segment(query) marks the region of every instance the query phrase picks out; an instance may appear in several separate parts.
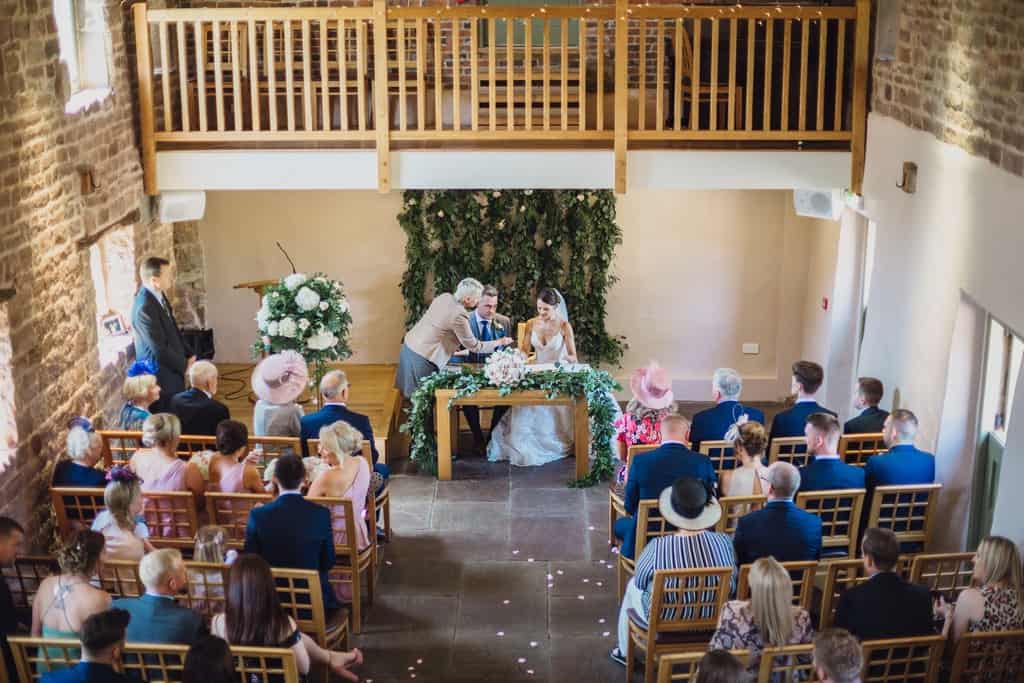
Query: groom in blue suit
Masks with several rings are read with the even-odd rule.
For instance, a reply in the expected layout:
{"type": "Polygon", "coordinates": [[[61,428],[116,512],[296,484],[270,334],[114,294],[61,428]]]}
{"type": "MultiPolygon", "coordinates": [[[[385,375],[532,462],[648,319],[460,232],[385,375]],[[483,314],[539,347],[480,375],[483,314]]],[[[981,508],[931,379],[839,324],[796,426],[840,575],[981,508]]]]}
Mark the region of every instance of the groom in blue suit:
{"type": "Polygon", "coordinates": [[[827,413],[837,418],[837,413],[822,406],[815,400],[815,395],[823,383],[824,377],[823,368],[817,363],[801,360],[792,365],[792,390],[797,396],[796,403],[790,408],[777,414],[773,420],[770,433],[770,440],[783,437],[804,436],[807,417],[815,413],[827,413]]]}
{"type": "Polygon", "coordinates": [[[764,424],[764,415],[761,410],[740,404],[739,399],[742,388],[742,379],[736,370],[729,368],[719,368],[713,373],[712,396],[717,403],[715,407],[701,411],[694,415],[690,431],[691,448],[695,451],[699,451],[701,442],[721,440],[742,415],[747,415],[749,421],[764,424]]]}

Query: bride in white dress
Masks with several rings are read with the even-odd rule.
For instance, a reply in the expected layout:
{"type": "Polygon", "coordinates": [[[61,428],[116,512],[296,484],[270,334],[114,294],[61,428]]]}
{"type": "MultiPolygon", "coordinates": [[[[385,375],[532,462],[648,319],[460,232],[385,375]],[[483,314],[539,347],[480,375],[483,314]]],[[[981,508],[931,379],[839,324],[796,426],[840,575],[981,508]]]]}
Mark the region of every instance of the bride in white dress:
{"type": "MultiPolygon", "coordinates": [[[[572,408],[567,406],[512,406],[492,430],[487,456],[489,461],[509,461],[516,466],[538,466],[563,458],[572,453],[574,436],[572,408]]],[[[538,315],[527,322],[524,339],[520,349],[528,355],[534,353],[536,363],[576,363],[577,357],[573,334],[564,300],[556,289],[542,288],[538,294],[537,307],[538,315]]]]}

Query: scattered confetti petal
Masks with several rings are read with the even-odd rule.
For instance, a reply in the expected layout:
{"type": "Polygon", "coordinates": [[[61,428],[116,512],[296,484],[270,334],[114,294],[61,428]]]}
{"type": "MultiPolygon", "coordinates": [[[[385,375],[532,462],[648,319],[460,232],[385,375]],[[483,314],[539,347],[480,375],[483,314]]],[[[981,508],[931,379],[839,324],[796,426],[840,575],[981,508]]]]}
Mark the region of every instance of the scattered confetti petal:
{"type": "Polygon", "coordinates": [[[598,623],[603,624],[607,621],[606,620],[605,618],[600,618],[598,621],[598,623]]]}
{"type": "Polygon", "coordinates": [[[619,553],[619,549],[617,547],[613,547],[610,551],[614,554],[618,554],[619,553]]]}
{"type": "Polygon", "coordinates": [[[417,664],[420,665],[423,663],[423,659],[417,659],[417,664]]]}
{"type": "Polygon", "coordinates": [[[513,549],[512,552],[513,555],[518,555],[520,551],[517,549],[513,549]]]}
{"type": "Polygon", "coordinates": [[[599,581],[595,584],[599,587],[603,586],[603,582],[599,581]]]}
{"type": "Polygon", "coordinates": [[[528,669],[527,672],[527,674],[532,675],[534,674],[534,670],[532,669],[528,669]]]}
{"type": "Polygon", "coordinates": [[[559,575],[563,575],[564,573],[564,571],[562,570],[558,570],[555,572],[559,575]]]}
{"type": "Polygon", "coordinates": [[[523,664],[527,662],[526,658],[521,657],[516,661],[520,664],[523,664]]]}
{"type": "Polygon", "coordinates": [[[584,600],[585,598],[585,596],[583,595],[579,595],[577,596],[579,600],[584,600]]]}
{"type": "Polygon", "coordinates": [[[415,669],[415,667],[413,666],[409,666],[408,669],[410,671],[414,671],[415,669]]]}
{"type": "Polygon", "coordinates": [[[392,561],[388,560],[386,560],[385,563],[387,566],[391,566],[393,565],[392,561]]]}
{"type": "Polygon", "coordinates": [[[530,643],[529,643],[531,648],[534,648],[538,646],[538,642],[536,641],[530,641],[530,643]]]}
{"type": "Polygon", "coordinates": [[[535,561],[534,558],[531,557],[526,560],[531,563],[535,561]]]}
{"type": "Polygon", "coordinates": [[[608,637],[610,636],[610,632],[608,631],[604,631],[602,634],[603,637],[608,637]]]}
{"type": "Polygon", "coordinates": [[[554,577],[551,573],[547,574],[547,579],[548,581],[552,581],[554,578],[554,577]]]}
{"type": "Polygon", "coordinates": [[[497,637],[503,637],[505,634],[505,632],[503,631],[498,631],[496,634],[497,637]]]}
{"type": "Polygon", "coordinates": [[[583,581],[581,582],[585,583],[589,583],[589,579],[587,578],[585,578],[581,580],[583,581]]]}
{"type": "Polygon", "coordinates": [[[595,530],[595,526],[591,525],[589,527],[588,525],[588,530],[593,531],[595,530]]]}
{"type": "Polygon", "coordinates": [[[503,604],[506,605],[510,604],[510,600],[506,599],[504,601],[503,599],[503,604]]]}

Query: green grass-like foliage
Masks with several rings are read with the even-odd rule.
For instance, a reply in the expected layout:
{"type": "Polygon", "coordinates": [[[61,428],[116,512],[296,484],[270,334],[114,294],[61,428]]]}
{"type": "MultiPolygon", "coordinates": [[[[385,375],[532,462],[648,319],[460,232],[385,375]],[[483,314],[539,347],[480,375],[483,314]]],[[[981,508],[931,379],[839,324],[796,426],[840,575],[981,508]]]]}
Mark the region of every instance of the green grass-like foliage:
{"type": "Polygon", "coordinates": [[[421,380],[411,399],[412,406],[406,423],[401,426],[401,431],[409,431],[411,438],[410,458],[423,469],[436,476],[437,470],[437,447],[433,416],[436,389],[455,389],[457,398],[469,397],[485,388],[498,389],[501,396],[506,396],[517,391],[540,390],[550,397],[567,396],[587,398],[593,460],[589,474],[582,479],[569,482],[569,487],[587,487],[608,479],[614,472],[612,446],[616,409],[611,391],[621,388],[608,372],[592,369],[568,371],[562,369],[529,373],[515,385],[498,387],[490,384],[482,371],[455,373],[437,372],[421,380]]]}

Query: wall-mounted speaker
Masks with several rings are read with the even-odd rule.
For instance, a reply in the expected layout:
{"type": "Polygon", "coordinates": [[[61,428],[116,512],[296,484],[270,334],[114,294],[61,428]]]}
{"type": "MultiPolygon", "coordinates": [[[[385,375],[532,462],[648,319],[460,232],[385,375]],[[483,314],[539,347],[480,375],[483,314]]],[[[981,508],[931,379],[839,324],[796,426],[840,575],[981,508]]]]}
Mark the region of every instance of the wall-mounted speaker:
{"type": "Polygon", "coordinates": [[[793,194],[793,200],[795,213],[800,216],[834,220],[838,220],[844,204],[841,191],[836,189],[830,190],[806,190],[796,189],[793,194]]]}
{"type": "Polygon", "coordinates": [[[158,203],[158,216],[161,223],[168,223],[201,219],[205,212],[206,195],[204,191],[173,191],[161,193],[158,203]]]}

